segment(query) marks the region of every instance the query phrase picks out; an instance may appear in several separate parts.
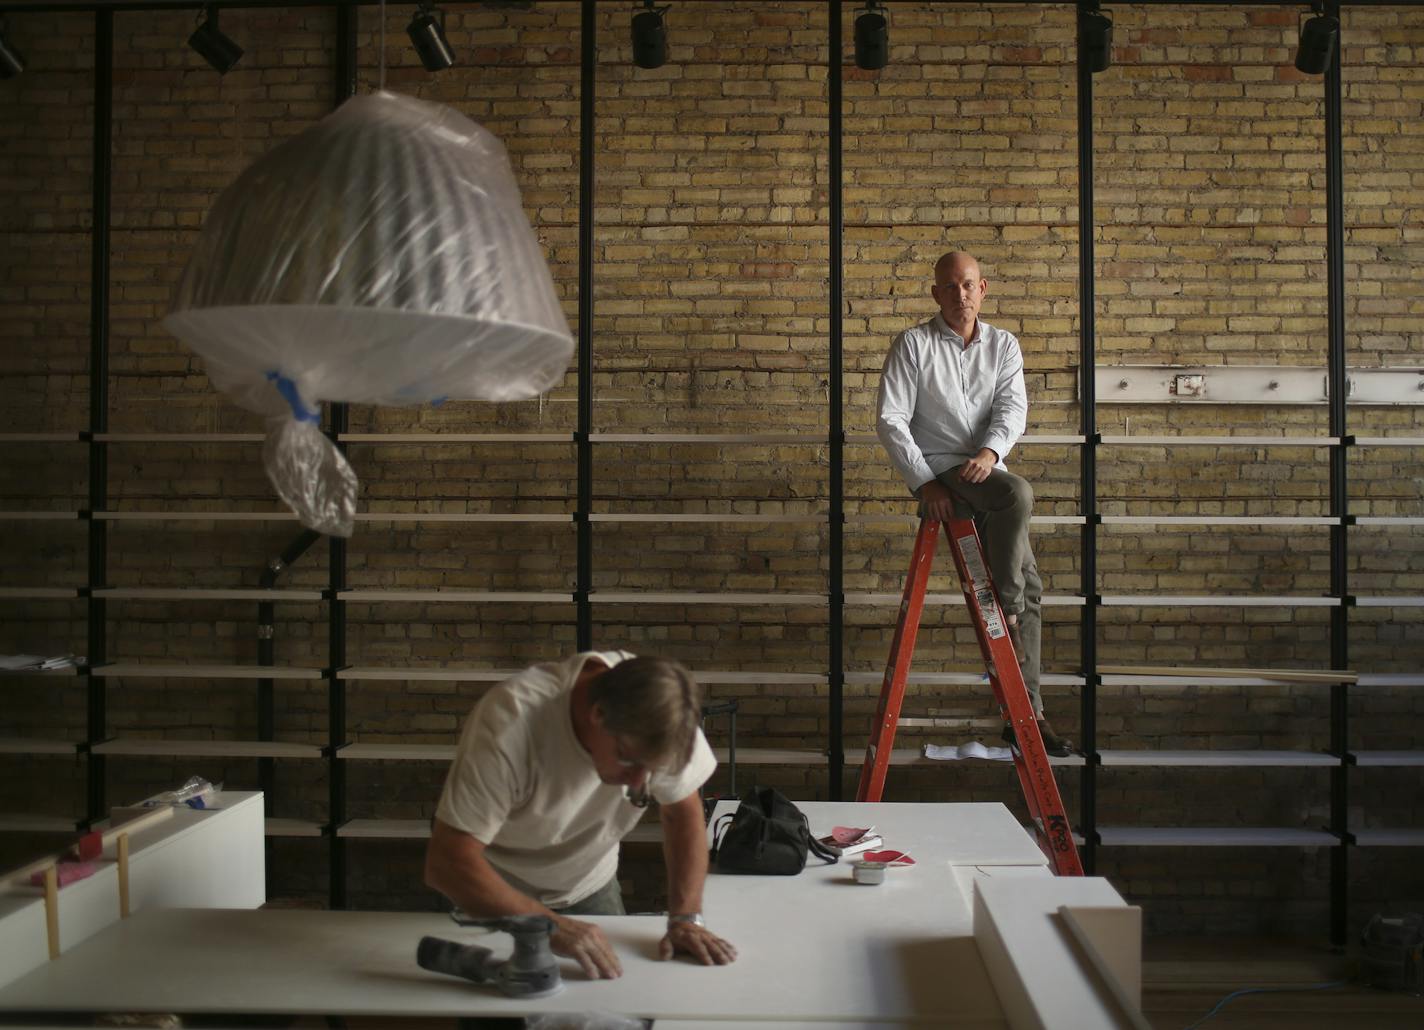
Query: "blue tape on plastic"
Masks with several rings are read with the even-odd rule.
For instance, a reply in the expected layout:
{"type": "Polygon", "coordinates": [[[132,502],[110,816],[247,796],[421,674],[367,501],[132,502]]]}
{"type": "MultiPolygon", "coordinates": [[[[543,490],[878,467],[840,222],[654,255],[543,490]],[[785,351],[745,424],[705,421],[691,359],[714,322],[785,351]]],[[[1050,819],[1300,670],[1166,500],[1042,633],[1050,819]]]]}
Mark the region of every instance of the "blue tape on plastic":
{"type": "Polygon", "coordinates": [[[281,395],[288,403],[292,410],[294,418],[299,421],[319,423],[321,416],[319,411],[313,411],[306,408],[303,403],[295,383],[275,370],[266,372],[266,377],[269,381],[273,382],[281,395]]]}

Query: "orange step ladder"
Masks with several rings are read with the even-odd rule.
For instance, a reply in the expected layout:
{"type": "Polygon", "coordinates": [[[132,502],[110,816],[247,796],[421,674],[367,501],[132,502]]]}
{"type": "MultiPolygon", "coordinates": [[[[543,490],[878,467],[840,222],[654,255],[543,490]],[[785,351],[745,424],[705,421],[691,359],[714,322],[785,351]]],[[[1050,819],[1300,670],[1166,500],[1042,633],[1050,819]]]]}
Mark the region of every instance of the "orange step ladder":
{"type": "MultiPolygon", "coordinates": [[[[1058,875],[1084,875],[1081,863],[1049,759],[1042,740],[973,519],[955,517],[943,523],[995,696],[1015,735],[1014,763],[1040,844],[1058,875]]],[[[857,801],[880,801],[883,790],[924,604],[928,580],[942,522],[923,517],[916,539],[873,729],[858,784],[857,801]]]]}

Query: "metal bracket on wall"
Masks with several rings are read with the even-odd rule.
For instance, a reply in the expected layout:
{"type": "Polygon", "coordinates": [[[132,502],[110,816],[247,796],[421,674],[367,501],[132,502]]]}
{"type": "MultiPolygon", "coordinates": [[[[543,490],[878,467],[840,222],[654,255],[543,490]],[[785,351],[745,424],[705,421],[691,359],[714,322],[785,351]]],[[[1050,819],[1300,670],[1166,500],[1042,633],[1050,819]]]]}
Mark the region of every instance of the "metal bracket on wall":
{"type": "MultiPolygon", "coordinates": [[[[1102,404],[1247,404],[1302,405],[1327,403],[1329,398],[1327,369],[1319,366],[1256,366],[1234,365],[1206,366],[1148,365],[1099,366],[1094,370],[1097,403],[1102,404]]],[[[1353,405],[1424,405],[1424,368],[1351,368],[1346,377],[1348,402],[1353,405]]],[[[1079,379],[1079,398],[1083,387],[1079,379]]]]}

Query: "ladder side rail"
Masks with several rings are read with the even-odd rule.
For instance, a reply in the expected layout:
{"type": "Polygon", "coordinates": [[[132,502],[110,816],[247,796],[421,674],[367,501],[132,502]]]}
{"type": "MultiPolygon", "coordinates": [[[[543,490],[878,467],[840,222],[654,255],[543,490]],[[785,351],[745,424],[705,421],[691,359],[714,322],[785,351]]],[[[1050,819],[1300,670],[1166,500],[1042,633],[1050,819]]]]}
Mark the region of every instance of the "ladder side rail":
{"type": "Polygon", "coordinates": [[[875,719],[858,783],[856,798],[858,802],[879,801],[882,795],[907,680],[912,661],[923,608],[928,580],[936,548],[940,525],[936,520],[926,518],[922,521],[914,543],[909,572],[906,578],[899,615],[883,680],[875,719]]]}
{"type": "Polygon", "coordinates": [[[1056,782],[1030,702],[974,521],[956,517],[947,522],[945,529],[978,642],[986,662],[997,702],[1013,729],[1017,745],[1014,763],[1029,811],[1038,832],[1039,842],[1058,875],[1082,875],[1083,871],[1056,782]]]}

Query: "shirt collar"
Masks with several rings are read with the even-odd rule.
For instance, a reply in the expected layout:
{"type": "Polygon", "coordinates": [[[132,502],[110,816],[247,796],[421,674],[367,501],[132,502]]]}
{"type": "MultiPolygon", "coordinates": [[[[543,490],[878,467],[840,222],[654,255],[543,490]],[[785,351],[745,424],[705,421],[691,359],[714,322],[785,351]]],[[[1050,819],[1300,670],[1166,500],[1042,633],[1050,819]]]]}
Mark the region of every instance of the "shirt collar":
{"type": "Polygon", "coordinates": [[[952,339],[960,342],[963,348],[967,349],[984,338],[984,325],[981,320],[976,318],[973,339],[966,340],[951,328],[940,312],[934,316],[934,321],[938,330],[952,339]]]}

